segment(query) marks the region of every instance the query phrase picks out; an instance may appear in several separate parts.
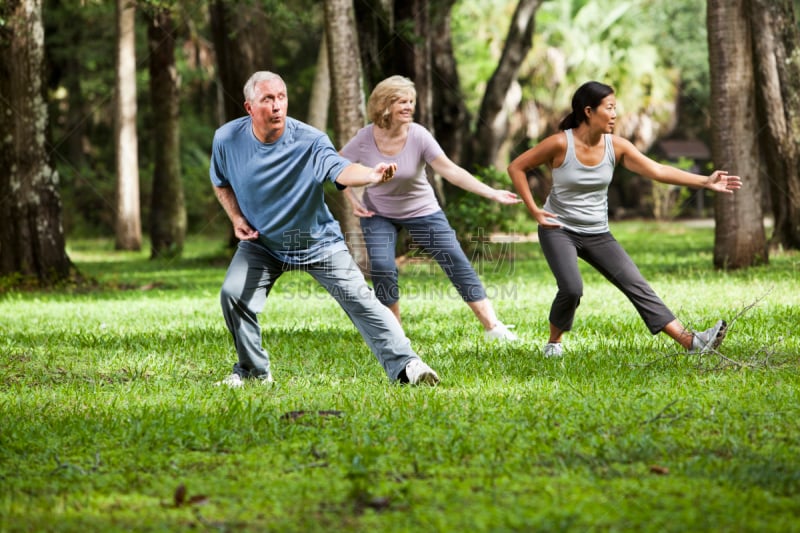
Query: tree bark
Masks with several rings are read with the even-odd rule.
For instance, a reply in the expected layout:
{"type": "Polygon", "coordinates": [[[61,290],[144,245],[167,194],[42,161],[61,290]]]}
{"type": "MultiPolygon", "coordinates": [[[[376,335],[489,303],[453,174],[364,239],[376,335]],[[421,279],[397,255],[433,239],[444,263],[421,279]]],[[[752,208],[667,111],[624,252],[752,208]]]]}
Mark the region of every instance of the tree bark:
{"type": "Polygon", "coordinates": [[[325,131],[327,127],[331,96],[331,77],[329,63],[326,32],[323,30],[312,89],[309,105],[308,123],[321,131],[325,131]]]}
{"type": "Polygon", "coordinates": [[[520,0],[513,15],[500,61],[489,81],[480,108],[476,131],[472,139],[472,159],[469,166],[473,168],[477,166],[505,168],[505,162],[498,162],[497,158],[500,148],[508,133],[508,112],[506,108],[506,99],[510,89],[516,81],[519,70],[532,45],[532,41],[536,11],[542,0],[520,0]]]}
{"type": "Polygon", "coordinates": [[[183,249],[187,223],[187,219],[181,171],[179,110],[180,106],[179,81],[175,60],[175,31],[172,16],[168,10],[152,8],[156,11],[148,16],[148,39],[150,55],[150,98],[153,115],[154,166],[150,220],[151,258],[180,256],[183,249]]]}
{"type": "Polygon", "coordinates": [[[740,268],[767,262],[768,256],[763,221],[760,180],[761,158],[757,133],[760,127],[756,111],[755,82],[753,71],[752,36],[747,20],[747,0],[707,0],[707,15],[711,85],[711,101],[716,103],[711,109],[712,127],[712,154],[716,167],[742,177],[743,187],[733,195],[717,194],[714,201],[715,227],[714,265],[720,268],[740,268]]]}
{"type": "Polygon", "coordinates": [[[397,37],[394,42],[397,71],[392,74],[400,74],[408,77],[414,81],[417,94],[415,120],[435,134],[433,119],[432,63],[431,58],[431,30],[429,13],[430,9],[429,0],[396,0],[394,6],[395,33],[397,37]]]}
{"type": "Polygon", "coordinates": [[[44,97],[44,33],[42,23],[42,4],[40,0],[7,0],[0,3],[0,45],[0,114],[0,183],[0,218],[0,276],[18,274],[25,278],[32,278],[42,285],[54,284],[69,277],[72,265],[66,253],[57,173],[51,163],[47,145],[48,115],[44,97]]]}
{"type": "MultiPolygon", "coordinates": [[[[416,112],[415,120],[433,132],[431,45],[429,15],[430,9],[429,0],[357,0],[356,5],[357,25],[360,54],[364,67],[365,78],[369,88],[391,75],[399,75],[406,76],[414,82],[417,93],[416,112]]],[[[448,4],[454,0],[446,0],[448,4]]]]}
{"type": "Polygon", "coordinates": [[[451,20],[450,13],[456,0],[444,0],[433,3],[431,15],[431,48],[433,77],[436,81],[432,85],[432,97],[433,124],[437,139],[442,148],[456,164],[461,164],[466,142],[466,134],[469,130],[470,117],[461,92],[458,71],[452,45],[451,20]]]}
{"type": "Polygon", "coordinates": [[[136,95],[135,24],[136,0],[117,0],[117,62],[116,66],[115,133],[117,180],[117,204],[115,230],[116,238],[116,249],[137,251],[141,249],[141,231],[138,160],[138,143],[136,127],[137,108],[136,95]]]}
{"type": "MultiPolygon", "coordinates": [[[[215,0],[209,4],[209,14],[217,71],[217,112],[219,125],[245,115],[243,88],[247,80],[256,71],[274,69],[273,63],[269,26],[267,18],[260,4],[251,2],[235,4],[227,0],[215,0]]],[[[238,243],[231,226],[227,239],[229,248],[234,248],[238,243]]]]}
{"type": "MultiPolygon", "coordinates": [[[[350,140],[365,123],[365,106],[361,80],[361,68],[358,42],[355,35],[354,9],[352,0],[325,0],[324,7],[326,24],[325,31],[329,53],[328,57],[330,69],[332,94],[334,105],[334,143],[340,147],[350,140]]],[[[326,199],[330,209],[340,224],[352,256],[362,270],[368,272],[368,260],[362,232],[359,221],[352,212],[348,202],[341,192],[337,191],[326,195],[326,199]]]]}
{"type": "Polygon", "coordinates": [[[766,128],[760,138],[766,161],[765,184],[770,192],[772,212],[774,217],[774,228],[770,244],[774,247],[800,249],[800,95],[797,90],[800,85],[800,41],[794,13],[792,0],[750,0],[750,20],[754,42],[754,54],[760,116],[764,117],[766,128]]]}
{"type": "Polygon", "coordinates": [[[248,2],[236,4],[225,0],[215,0],[210,5],[210,22],[213,38],[219,82],[219,120],[220,124],[245,115],[243,87],[248,78],[256,71],[274,69],[273,63],[270,34],[270,26],[262,7],[257,3],[248,2]]]}
{"type": "Polygon", "coordinates": [[[365,85],[369,88],[373,87],[382,80],[388,77],[389,73],[398,74],[394,51],[394,0],[355,0],[354,6],[360,55],[365,85]]]}

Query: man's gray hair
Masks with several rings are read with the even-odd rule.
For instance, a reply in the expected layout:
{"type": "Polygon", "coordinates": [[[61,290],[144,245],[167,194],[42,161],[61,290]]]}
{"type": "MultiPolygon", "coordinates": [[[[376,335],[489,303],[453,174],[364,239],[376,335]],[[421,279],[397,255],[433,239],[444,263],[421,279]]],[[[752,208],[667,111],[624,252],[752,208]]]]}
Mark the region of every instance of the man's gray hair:
{"type": "Polygon", "coordinates": [[[245,101],[251,102],[254,95],[256,84],[263,81],[279,80],[285,87],[285,83],[281,76],[275,73],[268,71],[258,71],[251,75],[245,84],[243,90],[245,101]]]}

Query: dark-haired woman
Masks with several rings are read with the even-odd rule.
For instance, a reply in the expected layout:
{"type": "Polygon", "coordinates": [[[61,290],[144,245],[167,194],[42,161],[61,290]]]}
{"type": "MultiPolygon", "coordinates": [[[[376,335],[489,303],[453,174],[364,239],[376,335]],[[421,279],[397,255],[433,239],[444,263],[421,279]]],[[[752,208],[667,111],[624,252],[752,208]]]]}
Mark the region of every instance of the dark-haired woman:
{"type": "Polygon", "coordinates": [[[556,279],[558,290],[550,310],[550,337],[543,350],[546,357],[562,356],[562,335],[572,328],[574,316],[583,292],[583,285],[576,258],[583,259],[623,292],[633,304],[652,334],[664,332],[692,354],[715,350],[724,339],[727,325],[723,319],[703,332],[688,331],[654,292],[631,259],[609,231],[607,193],[615,165],[619,163],[632,172],[663,183],[706,189],[728,194],[741,187],[741,179],[718,169],[707,177],[657,163],[644,155],[629,141],[613,134],[616,117],[616,101],[613,89],[607,85],[593,81],[584,84],[573,95],[571,112],[559,125],[560,132],[548,137],[513,160],[507,170],[519,195],[538,224],[539,241],[548,264],[556,279]],[[528,185],[527,173],[542,165],[552,170],[553,186],[542,208],[536,205],[528,185]]]}

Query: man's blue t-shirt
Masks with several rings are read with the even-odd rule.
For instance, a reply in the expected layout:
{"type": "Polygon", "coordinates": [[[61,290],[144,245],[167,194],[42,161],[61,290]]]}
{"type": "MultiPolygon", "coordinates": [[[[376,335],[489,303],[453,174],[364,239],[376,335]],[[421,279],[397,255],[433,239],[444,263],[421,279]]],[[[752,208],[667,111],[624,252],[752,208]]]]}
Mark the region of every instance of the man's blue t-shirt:
{"type": "Polygon", "coordinates": [[[333,217],[324,201],[324,181],[334,181],[350,162],[339,155],[328,137],[323,132],[287,116],[285,131],[275,143],[261,143],[252,132],[251,117],[246,116],[226,123],[216,131],[213,142],[210,170],[212,184],[219,187],[232,187],[241,210],[251,226],[259,232],[258,242],[279,260],[293,264],[306,264],[320,261],[334,252],[347,249],[339,224],[333,217]]]}

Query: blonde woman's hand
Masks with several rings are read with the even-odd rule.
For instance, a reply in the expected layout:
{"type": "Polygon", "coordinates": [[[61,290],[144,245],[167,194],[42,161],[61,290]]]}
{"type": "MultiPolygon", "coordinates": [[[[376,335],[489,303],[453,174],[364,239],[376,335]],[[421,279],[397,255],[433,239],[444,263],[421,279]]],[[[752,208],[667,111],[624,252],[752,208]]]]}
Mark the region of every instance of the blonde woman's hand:
{"type": "Polygon", "coordinates": [[[516,193],[508,191],[495,189],[490,199],[504,205],[511,205],[516,204],[522,202],[522,200],[516,193]]]}
{"type": "Polygon", "coordinates": [[[361,202],[356,199],[352,203],[353,210],[353,214],[357,217],[362,218],[368,218],[373,216],[374,212],[368,209],[364,206],[362,202],[361,202]]]}

